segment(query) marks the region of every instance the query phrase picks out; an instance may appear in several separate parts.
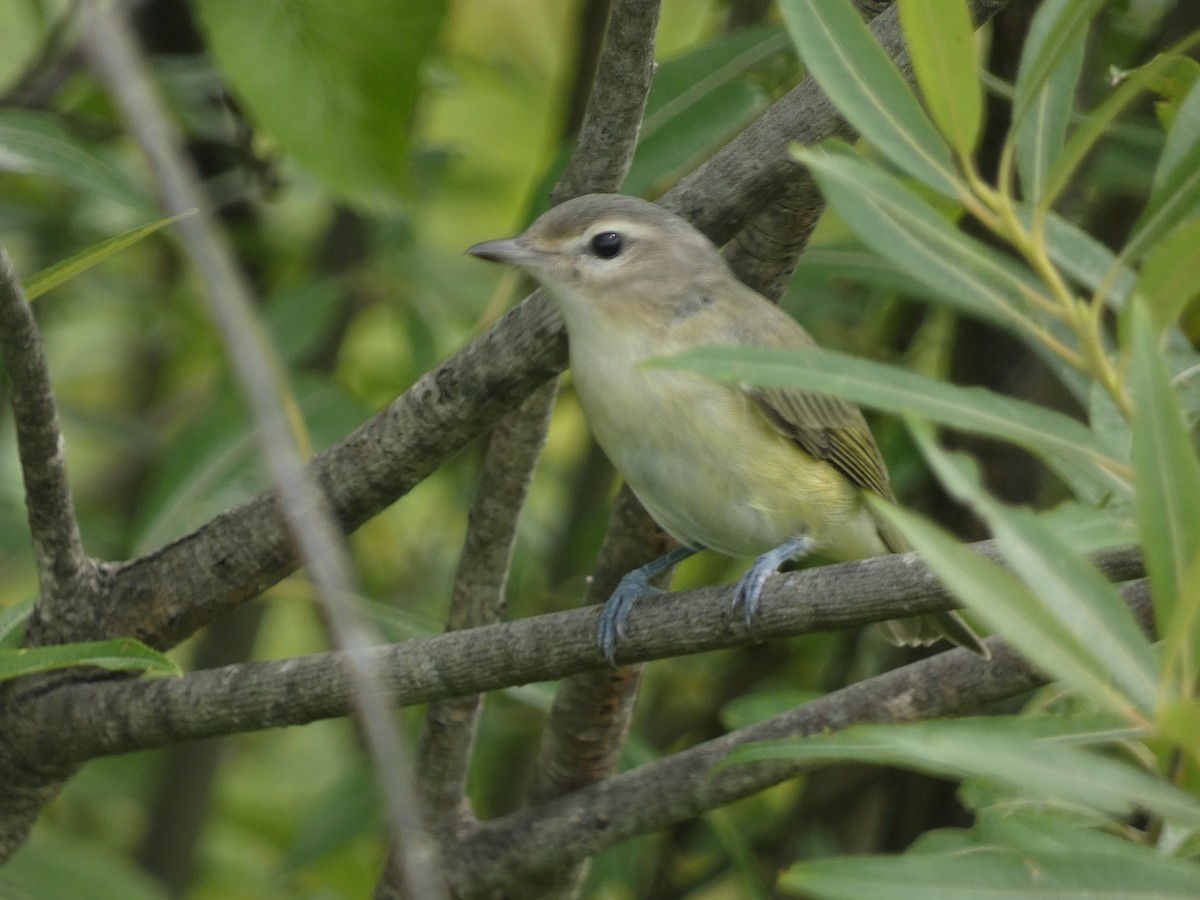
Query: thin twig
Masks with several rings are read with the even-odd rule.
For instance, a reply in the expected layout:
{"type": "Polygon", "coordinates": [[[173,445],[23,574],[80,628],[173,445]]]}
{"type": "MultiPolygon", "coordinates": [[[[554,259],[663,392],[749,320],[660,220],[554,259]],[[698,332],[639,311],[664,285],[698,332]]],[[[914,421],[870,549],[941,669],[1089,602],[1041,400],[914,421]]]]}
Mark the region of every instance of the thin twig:
{"type": "Polygon", "coordinates": [[[200,190],[198,178],[181,150],[182,141],[150,79],[148,67],[124,19],[107,3],[95,2],[90,5],[84,40],[86,52],[113,94],[152,169],[167,213],[176,215],[193,208],[200,212],[178,224],[180,237],[204,279],[212,313],[230,358],[231,367],[249,405],[266,466],[274,483],[280,509],[326,615],[334,645],[343,650],[358,723],[374,763],[396,839],[397,858],[401,861],[404,881],[412,896],[439,897],[444,886],[419,820],[403,740],[385,702],[382,681],[371,660],[370,647],[377,642],[371,628],[354,608],[351,566],[344,539],[330,514],[328,504],[306,470],[282,403],[288,392],[276,357],[252,310],[251,292],[200,190]]]}

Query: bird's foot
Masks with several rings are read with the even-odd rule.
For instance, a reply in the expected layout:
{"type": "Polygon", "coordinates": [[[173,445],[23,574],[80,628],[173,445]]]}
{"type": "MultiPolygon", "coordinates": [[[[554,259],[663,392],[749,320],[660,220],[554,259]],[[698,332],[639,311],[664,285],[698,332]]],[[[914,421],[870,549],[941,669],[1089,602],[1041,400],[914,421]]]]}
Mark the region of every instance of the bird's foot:
{"type": "Polygon", "coordinates": [[[635,602],[640,598],[660,595],[664,592],[650,585],[647,578],[641,575],[642,570],[638,569],[626,574],[603,608],[598,625],[597,642],[602,653],[610,665],[616,666],[615,655],[618,642],[626,636],[626,627],[630,612],[635,602]]]}
{"type": "Polygon", "coordinates": [[[761,593],[767,578],[776,573],[781,565],[790,560],[801,558],[809,553],[812,545],[811,539],[807,537],[798,537],[787,541],[757,558],[737,585],[733,605],[735,610],[740,606],[743,610],[745,623],[748,631],[753,634],[755,620],[759,609],[761,593]]]}
{"type": "Polygon", "coordinates": [[[700,548],[685,546],[676,548],[665,555],[625,575],[606,603],[599,618],[597,632],[597,645],[610,665],[616,666],[615,655],[618,642],[625,637],[627,621],[633,605],[639,598],[655,596],[665,593],[650,584],[650,580],[661,574],[677,563],[698,552],[700,548]]]}

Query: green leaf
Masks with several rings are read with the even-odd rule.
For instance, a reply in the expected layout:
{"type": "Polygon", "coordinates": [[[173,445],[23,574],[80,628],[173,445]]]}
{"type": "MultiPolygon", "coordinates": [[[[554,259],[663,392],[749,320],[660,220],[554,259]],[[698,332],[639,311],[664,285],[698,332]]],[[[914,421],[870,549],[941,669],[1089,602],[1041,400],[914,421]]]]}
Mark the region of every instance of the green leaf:
{"type": "Polygon", "coordinates": [[[59,116],[48,113],[9,108],[0,110],[0,171],[37,174],[55,178],[87,195],[102,195],[141,212],[154,208],[145,188],[103,158],[90,146],[69,132],[62,124],[59,116]]]}
{"type": "Polygon", "coordinates": [[[166,226],[194,214],[195,209],[132,229],[98,243],[33,275],[24,282],[24,290],[27,300],[31,301],[80,274],[107,258],[125,249],[166,226]]]}
{"type": "Polygon", "coordinates": [[[112,671],[140,671],[153,674],[179,674],[179,669],[169,658],[134,639],[126,638],[95,642],[85,642],[8,650],[0,650],[0,681],[76,666],[93,666],[112,671]]]}
{"type": "MultiPolygon", "coordinates": [[[[951,779],[980,778],[996,782],[1024,796],[1070,804],[1120,818],[1143,809],[1172,822],[1190,826],[1200,825],[1200,801],[1172,784],[1126,762],[1100,754],[1081,745],[1080,736],[1068,730],[1070,742],[1054,739],[1054,719],[969,718],[939,721],[857,725],[835,732],[749,744],[739,747],[723,761],[722,766],[783,759],[811,763],[850,762],[900,766],[951,779]]],[[[1103,733],[1096,742],[1106,742],[1103,733]]]]}
{"type": "Polygon", "coordinates": [[[420,69],[436,38],[446,11],[446,0],[407,0],[400,15],[389,0],[294,0],[290,2],[246,3],[235,0],[199,0],[196,9],[210,49],[239,99],[263,127],[306,168],[337,193],[368,207],[399,200],[404,194],[405,152],[420,82],[420,69]],[[264,61],[264,47],[270,47],[270,62],[264,61]]]}
{"type": "Polygon", "coordinates": [[[1192,862],[1165,857],[1148,849],[1141,849],[1137,866],[1128,859],[1105,852],[1082,852],[1050,845],[1029,851],[985,846],[965,852],[934,854],[909,854],[898,857],[846,857],[805,862],[793,866],[781,878],[781,886],[802,896],[829,900],[995,900],[1085,898],[1089,900],[1193,900],[1200,868],[1192,862]]]}
{"type": "MultiPolygon", "coordinates": [[[[1015,128],[1016,157],[1024,198],[1035,204],[1046,190],[1048,173],[1053,167],[1065,143],[1068,125],[1073,111],[1075,92],[1083,67],[1086,31],[1080,30],[1075,34],[1073,43],[1061,51],[1062,55],[1042,86],[1027,102],[1026,111],[1015,128]]],[[[1039,9],[1039,18],[1054,4],[1046,3],[1039,9]]],[[[1026,55],[1032,51],[1033,41],[1028,39],[1024,46],[1026,55]]]]}
{"type": "MultiPolygon", "coordinates": [[[[1129,75],[1095,110],[1088,114],[1071,135],[1047,178],[1047,186],[1039,202],[1039,208],[1048,209],[1057,199],[1095,144],[1109,129],[1113,121],[1133,100],[1137,98],[1151,81],[1169,67],[1171,59],[1170,55],[1159,55],[1129,75]]],[[[1200,31],[1174,48],[1180,52],[1190,44],[1200,40],[1200,31]]]]}
{"type": "Polygon", "coordinates": [[[767,92],[746,77],[747,70],[792,46],[783,29],[762,27],[738,30],[677,58],[663,62],[655,74],[636,151],[621,191],[638,196],[649,194],[709,156],[771,102],[767,92]]]}
{"type": "Polygon", "coordinates": [[[1107,665],[1097,664],[1094,652],[1075,637],[1073,630],[1061,622],[1036,593],[1004,569],[958,542],[954,537],[922,518],[871,496],[871,505],[898,529],[947,588],[982,621],[1005,638],[1023,655],[1049,676],[1082,693],[1128,721],[1135,716],[1135,705],[1113,686],[1107,665]]]}
{"type": "Polygon", "coordinates": [[[66,826],[47,822],[34,829],[28,843],[10,858],[0,872],[0,897],[12,900],[75,900],[86,897],[90,900],[169,900],[173,895],[162,884],[129,858],[125,848],[114,846],[108,834],[87,838],[64,833],[66,826]]]}
{"type": "Polygon", "coordinates": [[[1126,515],[1120,511],[1109,508],[1102,508],[1075,501],[1064,501],[1055,507],[1037,514],[1044,524],[1064,541],[1075,554],[1086,555],[1105,549],[1134,544],[1137,538],[1136,527],[1131,511],[1126,515]]]}
{"type": "MultiPolygon", "coordinates": [[[[1107,683],[1096,699],[1109,698],[1115,689],[1124,695],[1114,710],[1133,705],[1149,718],[1157,701],[1158,667],[1154,654],[1119,592],[1085,559],[1079,555],[1043,520],[1030,510],[1004,506],[982,489],[972,460],[963,454],[947,453],[938,448],[927,426],[909,423],[915,439],[948,493],[967,505],[987,524],[1007,562],[1032,590],[1036,591],[1043,608],[1034,618],[1043,619],[1043,613],[1053,618],[1053,628],[1045,635],[1065,644],[1060,650],[1074,654],[1077,662],[1089,665],[1095,678],[1107,683]]],[[[996,620],[994,627],[1004,635],[1006,626],[996,620]]]]}
{"type": "Polygon", "coordinates": [[[1131,358],[1130,392],[1134,410],[1132,458],[1136,479],[1135,509],[1160,632],[1171,635],[1185,612],[1176,605],[1186,589],[1189,570],[1200,551],[1200,468],[1172,388],[1159,343],[1159,333],[1142,303],[1134,301],[1130,309],[1129,337],[1131,358]]]}
{"type": "Polygon", "coordinates": [[[959,0],[899,0],[899,13],[915,76],[926,104],[935,122],[954,150],[965,158],[972,153],[979,139],[982,123],[982,94],[974,45],[974,28],[966,3],[959,0]]]}
{"type": "Polygon", "coordinates": [[[1154,188],[1144,210],[1132,227],[1130,236],[1121,252],[1122,256],[1129,259],[1139,259],[1143,252],[1187,217],[1193,216],[1200,205],[1200,128],[1194,126],[1193,120],[1200,120],[1200,83],[1184,102],[1174,128],[1169,135],[1155,175],[1154,188]],[[1162,161],[1164,157],[1170,157],[1167,164],[1162,161]]]}
{"type": "Polygon", "coordinates": [[[1112,458],[1092,430],[1064,414],[978,388],[957,386],[893,367],[819,348],[802,351],[751,347],[701,347],[656,361],[652,364],[690,368],[722,381],[791,387],[840,397],[864,406],[895,414],[911,413],[954,429],[984,435],[1014,443],[1056,465],[1064,463],[1110,488],[1128,492],[1124,464],[1112,458]]]}
{"type": "Polygon", "coordinates": [[[854,128],[883,154],[919,181],[947,196],[958,197],[963,192],[948,147],[921,108],[909,86],[847,0],[782,0],[780,6],[786,24],[807,71],[854,128]]]}
{"type": "Polygon", "coordinates": [[[1176,174],[1180,169],[1186,167],[1194,147],[1200,140],[1200,79],[1195,75],[1200,63],[1185,57],[1177,60],[1185,66],[1193,80],[1185,95],[1180,98],[1177,112],[1174,117],[1156,167],[1154,178],[1155,192],[1161,190],[1176,174]]]}
{"type": "Polygon", "coordinates": [[[1012,328],[1030,337],[1040,331],[1022,312],[1027,306],[1026,297],[1039,292],[1039,285],[1027,272],[1000,253],[967,236],[896,179],[868,163],[839,141],[827,141],[817,147],[793,149],[794,154],[807,166],[827,199],[862,240],[878,253],[920,280],[935,297],[960,312],[1012,328]]]}
{"type": "Polygon", "coordinates": [[[1044,0],[1030,25],[1029,32],[1024,44],[1015,87],[1013,118],[1014,124],[1020,125],[1041,97],[1043,86],[1062,70],[1063,63],[1081,46],[1091,21],[1103,5],[1104,0],[1044,0]]]}
{"type": "Polygon", "coordinates": [[[18,647],[24,635],[25,624],[32,613],[35,603],[35,598],[31,598],[25,601],[0,611],[0,649],[18,647]]]}
{"type": "Polygon", "coordinates": [[[1160,242],[1147,257],[1138,276],[1137,290],[1151,315],[1155,329],[1160,333],[1175,322],[1189,303],[1200,295],[1200,280],[1196,277],[1200,269],[1200,219],[1183,224],[1160,242]]]}

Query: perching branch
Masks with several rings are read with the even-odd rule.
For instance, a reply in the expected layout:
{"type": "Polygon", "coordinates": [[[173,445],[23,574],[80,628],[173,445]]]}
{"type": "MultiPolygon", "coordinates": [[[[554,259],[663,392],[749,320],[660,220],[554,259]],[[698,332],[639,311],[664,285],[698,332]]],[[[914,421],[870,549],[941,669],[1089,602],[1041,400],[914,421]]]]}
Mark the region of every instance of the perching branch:
{"type": "MultiPolygon", "coordinates": [[[[300,724],[348,714],[352,705],[339,653],[320,653],[292,659],[249,663],[193,672],[181,677],[130,682],[109,680],[61,685],[31,700],[27,716],[12,725],[14,740],[37,758],[52,762],[77,762],[96,756],[130,752],[198,738],[300,724]]],[[[760,640],[861,626],[874,622],[953,608],[955,602],[915,553],[907,553],[780,574],[767,580],[753,638],[732,608],[733,585],[722,585],[666,595],[635,606],[617,657],[625,664],[750,644],[760,640]]],[[[594,640],[599,608],[591,606],[372,648],[368,655],[383,668],[388,695],[395,706],[406,706],[607,668],[594,640]]],[[[1136,547],[1103,550],[1091,560],[1111,580],[1119,582],[1141,577],[1145,568],[1136,547]]],[[[991,558],[998,557],[990,541],[971,546],[991,558]]]]}

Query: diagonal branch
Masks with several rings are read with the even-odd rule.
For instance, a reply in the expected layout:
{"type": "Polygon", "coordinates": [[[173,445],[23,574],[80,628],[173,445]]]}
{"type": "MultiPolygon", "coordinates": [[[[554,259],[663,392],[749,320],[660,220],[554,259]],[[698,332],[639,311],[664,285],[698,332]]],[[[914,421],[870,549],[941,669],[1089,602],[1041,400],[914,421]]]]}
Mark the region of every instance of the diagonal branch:
{"type": "Polygon", "coordinates": [[[41,595],[30,638],[49,641],[68,639],[72,636],[75,604],[71,602],[76,585],[95,568],[85,554],[75,515],[55,399],[41,340],[34,317],[7,254],[0,250],[0,347],[10,379],[10,392],[30,528],[35,552],[41,595]],[[48,633],[40,634],[35,622],[48,623],[48,633]]]}
{"type": "MultiPolygon", "coordinates": [[[[486,625],[499,617],[520,512],[545,435],[557,388],[553,381],[536,390],[517,411],[499,423],[489,442],[482,479],[474,499],[451,601],[449,629],[486,625]]],[[[593,88],[584,113],[575,150],[551,196],[552,204],[592,191],[616,190],[631,162],[653,72],[653,49],[660,4],[657,0],[619,0],[613,6],[593,88]]],[[[422,738],[419,770],[426,808],[443,833],[449,833],[460,820],[468,759],[479,708],[478,695],[430,705],[422,738]]]]}

